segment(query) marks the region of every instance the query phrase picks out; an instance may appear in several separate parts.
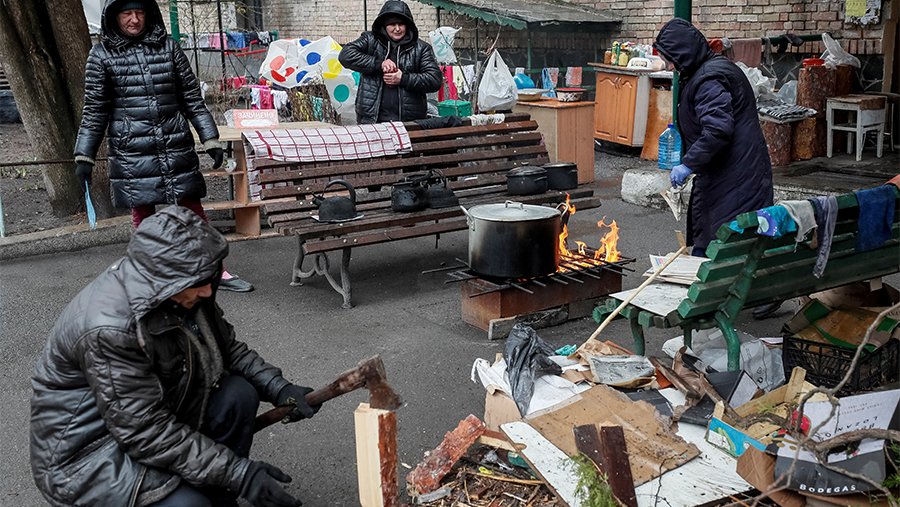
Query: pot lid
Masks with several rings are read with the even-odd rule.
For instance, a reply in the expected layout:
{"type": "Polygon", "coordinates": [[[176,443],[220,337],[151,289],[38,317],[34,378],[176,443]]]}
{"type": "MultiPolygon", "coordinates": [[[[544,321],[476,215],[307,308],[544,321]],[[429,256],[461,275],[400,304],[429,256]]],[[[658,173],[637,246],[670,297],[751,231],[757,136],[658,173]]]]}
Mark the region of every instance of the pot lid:
{"type": "Polygon", "coordinates": [[[514,168],[507,172],[507,177],[528,176],[542,176],[546,175],[546,171],[544,168],[537,166],[521,166],[523,167],[514,168]]]}
{"type": "Polygon", "coordinates": [[[542,167],[545,169],[563,168],[567,169],[572,168],[577,168],[577,164],[570,162],[558,162],[556,163],[552,163],[546,164],[542,167]]]}
{"type": "Polygon", "coordinates": [[[477,205],[468,210],[469,215],[474,218],[491,221],[508,222],[513,222],[535,220],[541,220],[560,217],[562,212],[555,208],[548,207],[537,205],[531,205],[510,201],[505,203],[487,204],[477,205]]]}

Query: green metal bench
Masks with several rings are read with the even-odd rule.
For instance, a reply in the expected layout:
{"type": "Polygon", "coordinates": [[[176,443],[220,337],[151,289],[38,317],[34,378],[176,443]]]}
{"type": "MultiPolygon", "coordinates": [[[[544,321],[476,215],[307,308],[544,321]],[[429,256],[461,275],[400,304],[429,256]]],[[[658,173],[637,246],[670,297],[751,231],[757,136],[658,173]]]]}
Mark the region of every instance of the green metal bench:
{"type": "MultiPolygon", "coordinates": [[[[635,354],[645,354],[644,327],[666,328],[679,327],[683,329],[686,346],[691,346],[691,331],[719,327],[727,342],[729,371],[740,369],[740,341],[734,326],[739,313],[743,309],[786,300],[850,283],[879,277],[900,271],[900,191],[894,186],[896,202],[891,238],[877,249],[856,253],[855,246],[858,229],[858,204],[854,193],[836,197],[839,208],[831,252],[822,279],[812,275],[817,253],[806,243],[796,243],[792,232],[778,239],[756,234],[757,216],[754,211],[738,215],[737,222],[744,230],[741,234],[724,225],[717,230],[717,238],[707,248],[708,261],[702,264],[696,281],[689,287],[687,296],[675,310],[664,316],[629,304],[619,314],[630,322],[635,354]]],[[[594,310],[594,318],[599,323],[619,306],[620,300],[608,298],[594,310]]]]}

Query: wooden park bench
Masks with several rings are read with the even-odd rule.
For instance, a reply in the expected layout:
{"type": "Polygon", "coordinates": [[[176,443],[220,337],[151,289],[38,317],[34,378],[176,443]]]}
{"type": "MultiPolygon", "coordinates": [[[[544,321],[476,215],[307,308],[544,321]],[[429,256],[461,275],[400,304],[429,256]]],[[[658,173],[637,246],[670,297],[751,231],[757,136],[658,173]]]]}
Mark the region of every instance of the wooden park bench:
{"type": "MultiPolygon", "coordinates": [[[[738,370],[740,366],[740,341],[734,325],[741,309],[774,303],[855,282],[879,277],[900,271],[900,191],[893,187],[897,198],[891,238],[878,248],[858,253],[855,248],[858,231],[858,204],[854,193],[836,197],[839,208],[833,241],[826,269],[820,279],[812,274],[818,252],[805,243],[796,243],[794,232],[777,238],[757,234],[758,219],[754,211],[737,216],[737,224],[745,230],[739,233],[724,225],[717,230],[717,239],[711,242],[706,252],[710,260],[703,263],[698,272],[698,279],[687,289],[687,296],[675,309],[664,316],[629,304],[619,314],[631,324],[635,354],[644,355],[644,327],[666,328],[679,327],[684,331],[684,345],[691,346],[691,331],[719,327],[728,345],[728,370],[738,370]]],[[[595,309],[595,319],[604,319],[619,306],[620,300],[608,298],[595,309]]]]}
{"type": "Polygon", "coordinates": [[[434,235],[467,229],[465,216],[459,206],[404,213],[391,211],[391,188],[405,173],[436,169],[441,171],[465,208],[484,203],[501,203],[508,199],[531,204],[556,204],[566,200],[567,192],[577,209],[599,207],[599,199],[593,198],[593,190],[581,187],[568,191],[552,191],[532,196],[508,196],[506,192],[506,171],[524,165],[543,165],[550,161],[536,124],[526,115],[508,115],[504,123],[478,126],[465,125],[457,127],[424,130],[414,123],[405,124],[412,143],[411,153],[375,159],[315,163],[256,161],[255,166],[263,168],[258,180],[264,187],[259,194],[270,226],[283,235],[292,235],[298,239],[298,252],[293,266],[291,284],[300,285],[302,280],[321,275],[343,298],[343,308],[352,307],[349,265],[353,247],[434,235]],[[327,182],[334,179],[343,179],[355,187],[357,195],[357,210],[365,216],[360,219],[338,223],[322,223],[311,217],[318,211],[310,198],[321,191],[327,182]],[[330,274],[327,253],[341,251],[340,280],[330,274]],[[310,267],[303,267],[307,257],[312,257],[310,267]]]}

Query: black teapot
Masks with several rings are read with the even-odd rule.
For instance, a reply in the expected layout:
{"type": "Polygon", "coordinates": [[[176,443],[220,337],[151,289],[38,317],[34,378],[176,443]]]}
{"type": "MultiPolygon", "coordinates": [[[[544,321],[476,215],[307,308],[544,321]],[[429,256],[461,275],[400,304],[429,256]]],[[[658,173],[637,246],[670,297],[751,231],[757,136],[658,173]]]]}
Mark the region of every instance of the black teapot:
{"type": "Polygon", "coordinates": [[[356,195],[355,188],[345,180],[337,179],[328,182],[321,193],[313,196],[312,200],[319,210],[319,221],[326,222],[338,222],[352,219],[357,216],[356,207],[356,195]],[[325,197],[324,195],[328,188],[334,185],[340,185],[345,187],[349,192],[350,196],[335,196],[325,197]]]}

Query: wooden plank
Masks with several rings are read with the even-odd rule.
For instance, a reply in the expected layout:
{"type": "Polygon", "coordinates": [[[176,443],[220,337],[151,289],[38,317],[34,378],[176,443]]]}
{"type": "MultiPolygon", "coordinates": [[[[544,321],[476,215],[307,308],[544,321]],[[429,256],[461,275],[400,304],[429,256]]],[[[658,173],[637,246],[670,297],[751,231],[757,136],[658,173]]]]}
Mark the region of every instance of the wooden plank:
{"type": "Polygon", "coordinates": [[[606,478],[609,485],[617,499],[626,507],[637,507],[637,501],[635,497],[634,484],[631,473],[626,444],[621,426],[602,426],[599,433],[595,424],[577,426],[573,429],[578,450],[592,461],[606,478]]]}
{"type": "Polygon", "coordinates": [[[392,411],[371,408],[367,403],[361,403],[354,413],[357,465],[360,505],[364,507],[395,507],[400,505],[398,491],[397,460],[397,427],[396,414],[392,411]]]}
{"type": "Polygon", "coordinates": [[[393,158],[380,159],[376,161],[370,160],[361,163],[297,169],[260,175],[260,183],[268,183],[306,179],[314,177],[328,177],[338,175],[344,176],[355,173],[405,169],[424,166],[435,167],[470,162],[503,159],[513,157],[538,156],[547,154],[545,146],[536,145],[534,146],[515,147],[496,150],[483,150],[451,154],[431,155],[419,157],[393,158]]]}
{"type": "Polygon", "coordinates": [[[466,126],[415,131],[409,132],[410,138],[413,144],[424,139],[431,141],[451,139],[471,135],[479,135],[502,134],[520,131],[537,130],[537,122],[528,120],[530,121],[512,122],[506,122],[497,124],[478,126],[466,126]]]}
{"type": "Polygon", "coordinates": [[[516,421],[503,424],[501,430],[513,444],[522,447],[519,453],[561,501],[570,507],[582,507],[582,498],[586,498],[586,491],[577,489],[578,478],[577,471],[577,466],[573,460],[539,433],[534,428],[523,422],[516,421]]]}

